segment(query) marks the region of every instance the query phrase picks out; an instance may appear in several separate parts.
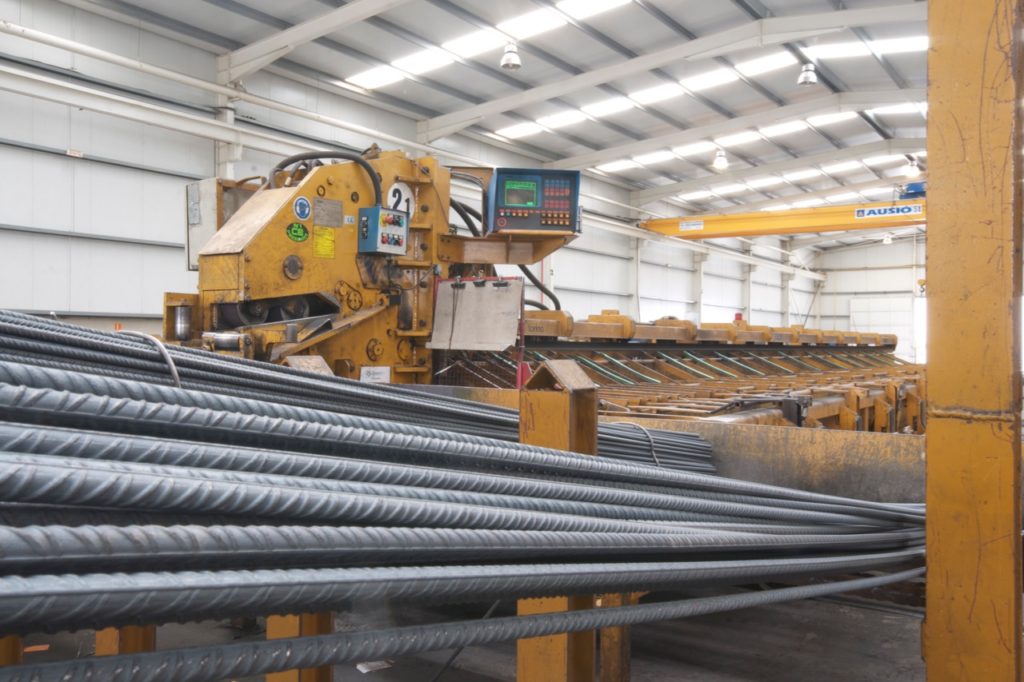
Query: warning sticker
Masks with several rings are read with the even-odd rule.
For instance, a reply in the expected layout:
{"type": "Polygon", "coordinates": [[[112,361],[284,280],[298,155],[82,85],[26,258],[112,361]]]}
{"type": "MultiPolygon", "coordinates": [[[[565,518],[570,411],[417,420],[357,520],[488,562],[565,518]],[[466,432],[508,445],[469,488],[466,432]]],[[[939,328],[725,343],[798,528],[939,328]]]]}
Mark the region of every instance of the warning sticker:
{"type": "Polygon", "coordinates": [[[319,258],[335,258],[335,230],[329,227],[313,226],[313,256],[319,258]]]}

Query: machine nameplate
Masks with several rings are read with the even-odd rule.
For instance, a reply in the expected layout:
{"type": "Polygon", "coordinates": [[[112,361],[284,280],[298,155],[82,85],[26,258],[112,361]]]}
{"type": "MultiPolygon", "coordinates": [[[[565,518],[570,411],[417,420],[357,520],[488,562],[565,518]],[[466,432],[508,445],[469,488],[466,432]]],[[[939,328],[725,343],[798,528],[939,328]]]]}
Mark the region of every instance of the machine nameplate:
{"type": "Polygon", "coordinates": [[[364,366],[360,368],[360,381],[368,383],[390,383],[391,377],[391,366],[385,366],[381,367],[377,366],[364,366]]]}
{"type": "Polygon", "coordinates": [[[319,198],[314,198],[313,205],[313,224],[317,226],[336,228],[341,226],[343,218],[342,213],[342,202],[338,200],[319,198]]]}

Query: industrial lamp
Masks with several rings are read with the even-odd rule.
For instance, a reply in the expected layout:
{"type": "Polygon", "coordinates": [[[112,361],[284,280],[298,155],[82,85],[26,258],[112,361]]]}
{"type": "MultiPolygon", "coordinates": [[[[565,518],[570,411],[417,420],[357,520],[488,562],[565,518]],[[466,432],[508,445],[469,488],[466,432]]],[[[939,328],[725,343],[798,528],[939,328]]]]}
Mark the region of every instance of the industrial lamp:
{"type": "Polygon", "coordinates": [[[906,178],[916,178],[921,176],[921,170],[918,161],[915,159],[911,159],[901,172],[906,178]]]}
{"type": "Polygon", "coordinates": [[[798,86],[811,86],[818,83],[818,76],[815,65],[812,63],[807,63],[802,66],[800,73],[798,76],[797,83],[798,86]]]}
{"type": "Polygon", "coordinates": [[[723,171],[729,167],[729,161],[723,149],[718,149],[713,160],[712,166],[714,170],[723,171]]]}
{"type": "Polygon", "coordinates": [[[500,61],[500,67],[505,70],[512,71],[520,70],[522,64],[517,45],[513,42],[509,42],[505,47],[504,52],[500,61]]]}

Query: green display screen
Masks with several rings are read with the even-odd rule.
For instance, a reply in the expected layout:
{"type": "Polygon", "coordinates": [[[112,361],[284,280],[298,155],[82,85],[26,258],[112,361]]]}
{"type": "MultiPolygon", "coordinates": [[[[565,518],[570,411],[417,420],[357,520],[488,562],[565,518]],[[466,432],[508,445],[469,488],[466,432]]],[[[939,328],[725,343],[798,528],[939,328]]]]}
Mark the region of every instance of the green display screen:
{"type": "Polygon", "coordinates": [[[524,180],[506,180],[504,184],[504,206],[515,207],[534,208],[538,206],[538,195],[537,182],[524,180]]]}

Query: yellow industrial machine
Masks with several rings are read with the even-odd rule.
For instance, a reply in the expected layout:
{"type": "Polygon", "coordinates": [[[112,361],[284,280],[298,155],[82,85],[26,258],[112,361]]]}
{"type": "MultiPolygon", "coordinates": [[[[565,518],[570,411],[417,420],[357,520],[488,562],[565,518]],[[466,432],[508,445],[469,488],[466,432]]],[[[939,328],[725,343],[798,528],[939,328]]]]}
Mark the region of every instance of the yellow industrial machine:
{"type": "MultiPolygon", "coordinates": [[[[210,350],[368,381],[515,389],[545,359],[572,359],[600,386],[602,414],[609,416],[711,420],[896,432],[921,432],[924,387],[920,369],[894,357],[895,335],[752,325],[745,321],[700,325],[670,317],[643,324],[612,309],[577,321],[565,310],[523,310],[521,280],[494,277],[494,264],[533,264],[574,239],[579,231],[579,174],[569,170],[443,168],[435,159],[373,150],[364,156],[341,152],[312,153],[284,159],[264,178],[246,181],[207,180],[189,188],[189,245],[199,276],[199,293],[166,293],[163,338],[210,350]],[[450,183],[453,173],[482,185],[484,200],[480,212],[450,199],[450,183]],[[449,222],[450,207],[460,215],[474,235],[458,234],[449,222]],[[504,325],[504,337],[487,336],[504,325]]],[[[824,216],[806,219],[819,226],[832,220],[824,216]]]]}
{"type": "MultiPolygon", "coordinates": [[[[215,224],[198,254],[199,294],[166,293],[163,338],[247,357],[329,371],[340,376],[398,383],[430,383],[432,353],[425,347],[434,330],[434,303],[438,283],[449,278],[490,275],[496,263],[531,264],[575,238],[578,224],[578,172],[513,171],[502,177],[486,236],[459,236],[449,224],[450,172],[431,157],[413,158],[394,151],[358,155],[328,152],[291,157],[278,164],[262,182],[249,186],[251,195],[229,218],[223,209],[225,192],[239,192],[239,183],[218,184],[208,193],[215,224]],[[344,163],[322,163],[340,157],[344,163]]],[[[495,176],[489,169],[477,169],[477,177],[495,176]]],[[[202,210],[190,204],[190,223],[202,210]]]]}

